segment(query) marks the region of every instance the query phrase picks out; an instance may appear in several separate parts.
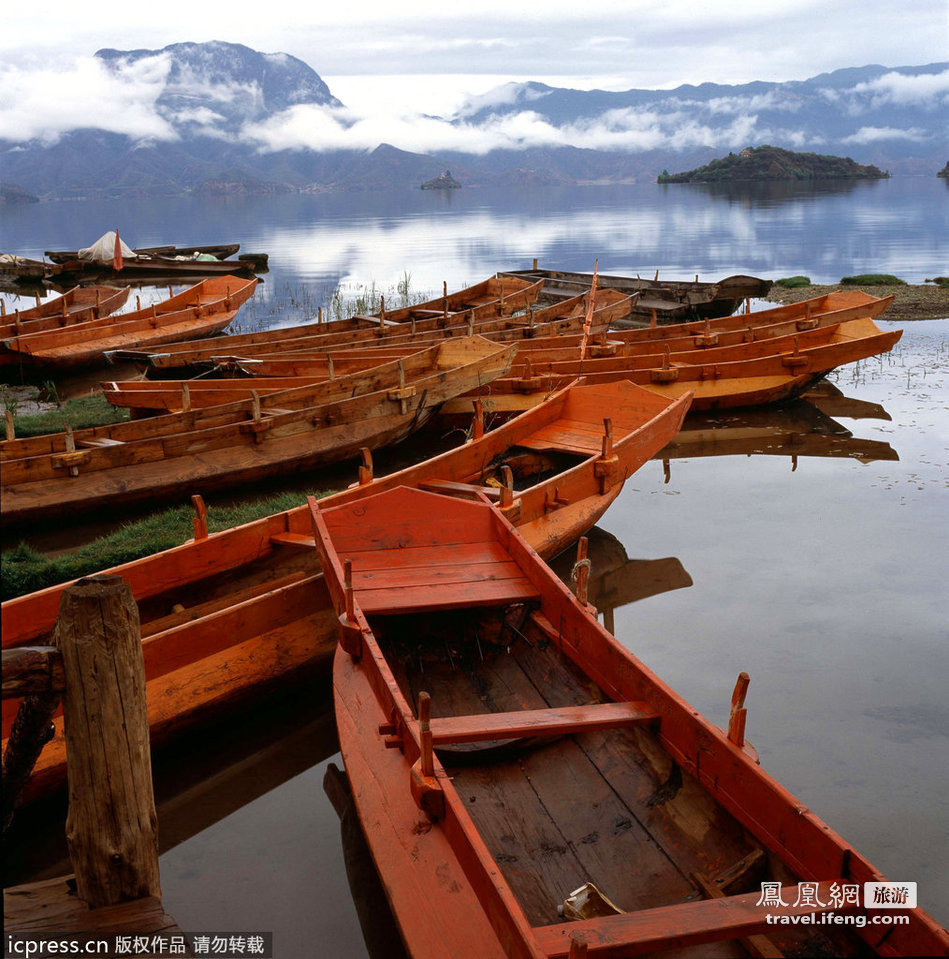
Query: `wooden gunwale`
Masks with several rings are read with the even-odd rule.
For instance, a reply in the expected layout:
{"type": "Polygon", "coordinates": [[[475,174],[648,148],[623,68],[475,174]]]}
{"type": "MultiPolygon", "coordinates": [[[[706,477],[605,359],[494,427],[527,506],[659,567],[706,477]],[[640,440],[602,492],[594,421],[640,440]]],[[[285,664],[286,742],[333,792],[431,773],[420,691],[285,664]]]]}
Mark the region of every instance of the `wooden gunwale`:
{"type": "MultiPolygon", "coordinates": [[[[437,753],[430,758],[431,773],[418,770],[423,756],[423,729],[373,630],[388,616],[369,622],[360,605],[361,583],[356,576],[352,597],[344,589],[344,563],[361,542],[375,543],[383,551],[414,544],[411,534],[397,543],[388,534],[388,516],[424,515],[432,521],[421,529],[416,540],[450,549],[464,528],[463,542],[475,542],[486,511],[495,529],[494,539],[535,586],[541,605],[530,617],[530,625],[548,636],[552,646],[611,703],[636,705],[632,712],[658,722],[649,737],[683,773],[745,830],[747,838],[773,857],[768,867],[788,887],[797,882],[818,882],[826,895],[832,881],[883,881],[883,877],[863,857],[674,692],[601,627],[589,610],[548,570],[518,531],[487,503],[469,503],[464,517],[457,501],[439,507],[435,495],[400,488],[362,502],[357,530],[346,507],[313,508],[314,537],[336,610],[343,621],[351,651],[358,633],[359,655],[338,648],[334,662],[334,689],[340,738],[358,812],[409,949],[430,955],[477,956],[479,945],[466,940],[465,925],[458,926],[458,938],[435,936],[435,924],[447,913],[480,911],[489,920],[504,953],[513,956],[566,956],[574,935],[597,955],[618,957],[741,937],[768,930],[764,914],[750,914],[761,893],[728,895],[709,904],[693,902],[699,883],[682,885],[675,868],[686,850],[663,846],[672,861],[665,865],[679,890],[657,908],[627,907],[626,915],[555,925],[527,921],[524,904],[509,883],[516,882],[523,896],[531,861],[504,869],[490,850],[473,816],[490,816],[474,803],[475,778],[458,787],[437,753]],[[403,803],[408,795],[421,807],[415,817],[431,827],[413,830],[411,850],[396,818],[382,814],[383,807],[403,803]],[[398,888],[408,871],[412,888],[423,895],[409,904],[398,888]],[[401,744],[387,760],[385,735],[398,737],[401,744]],[[445,888],[445,875],[453,877],[451,894],[445,888]],[[431,868],[436,849],[440,868],[431,868]]],[[[949,935],[921,910],[908,910],[909,926],[853,928],[847,954],[862,944],[883,955],[942,955],[949,949],[949,935]]],[[[586,732],[571,739],[592,761],[598,746],[625,732],[586,732]]],[[[503,781],[497,759],[483,767],[498,791],[480,794],[504,805],[503,781]]],[[[403,612],[425,615],[424,594],[413,594],[410,586],[402,597],[403,612]]],[[[495,735],[507,720],[516,728],[517,718],[493,716],[485,720],[485,733],[495,735]]],[[[717,842],[712,831],[684,840],[703,852],[717,842]]],[[[434,703],[444,700],[449,692],[432,676],[434,703]]],[[[653,830],[649,833],[659,845],[675,835],[653,830]]],[[[640,870],[643,864],[626,859],[624,868],[640,870]]],[[[661,877],[650,875],[650,889],[661,886],[661,877]]],[[[476,728],[477,717],[465,717],[466,726],[476,728]]],[[[538,655],[535,642],[522,655],[538,655]]],[[[716,828],[723,831],[726,820],[716,818],[716,828]]],[[[469,682],[462,668],[457,682],[469,682]]]]}
{"type": "MultiPolygon", "coordinates": [[[[301,506],[112,569],[127,581],[142,612],[143,634],[151,652],[148,656],[150,716],[168,734],[266,678],[273,678],[306,665],[316,667],[330,659],[335,641],[335,618],[316,560],[307,506],[301,506]],[[283,623],[287,606],[278,587],[283,582],[306,602],[299,612],[301,619],[254,636],[242,623],[283,623]],[[166,638],[191,652],[192,665],[183,662],[172,672],[160,667],[166,638]],[[233,665],[226,649],[207,646],[229,636],[235,644],[233,665]],[[168,613],[171,604],[187,604],[179,613],[168,613]],[[229,611],[239,607],[242,613],[233,620],[229,611]]],[[[395,473],[326,497],[326,503],[351,503],[373,492],[438,479],[462,484],[479,482],[507,453],[557,423],[566,413],[574,422],[584,416],[592,432],[607,414],[612,415],[616,462],[604,494],[594,468],[599,456],[574,457],[568,469],[517,491],[509,515],[541,555],[554,556],[596,522],[622,488],[622,481],[675,435],[684,417],[687,400],[671,403],[632,385],[619,383],[593,389],[576,384],[482,438],[395,473]],[[566,502],[554,510],[546,508],[556,495],[566,502]]],[[[3,603],[3,648],[41,643],[55,621],[64,584],[3,603]]],[[[64,770],[61,735],[40,756],[34,796],[58,782],[64,770]]]]}

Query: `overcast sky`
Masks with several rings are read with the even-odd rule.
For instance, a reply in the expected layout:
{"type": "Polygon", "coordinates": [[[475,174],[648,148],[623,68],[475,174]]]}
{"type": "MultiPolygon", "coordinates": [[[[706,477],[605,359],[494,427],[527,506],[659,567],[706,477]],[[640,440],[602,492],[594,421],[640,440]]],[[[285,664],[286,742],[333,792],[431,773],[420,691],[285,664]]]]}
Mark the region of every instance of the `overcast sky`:
{"type": "Polygon", "coordinates": [[[285,52],[303,59],[324,78],[365,75],[479,74],[506,78],[577,78],[575,85],[618,88],[674,86],[683,82],[803,79],[835,68],[876,63],[888,66],[914,65],[949,59],[949,3],[945,0],[662,0],[601,0],[595,3],[558,0],[531,3],[489,0],[463,5],[431,0],[348,0],[344,3],[246,0],[166,6],[103,0],[91,5],[68,0],[47,0],[31,3],[5,3],[0,18],[0,57],[9,64],[63,64],[103,47],[156,49],[174,42],[218,40],[243,43],[263,52],[285,52]]]}
{"type": "MultiPolygon", "coordinates": [[[[95,6],[68,0],[46,0],[40,3],[5,3],[0,14],[0,137],[22,140],[37,136],[53,139],[65,130],[85,123],[142,137],[169,138],[167,123],[152,109],[163,80],[160,62],[145,64],[117,80],[92,57],[99,48],[157,50],[173,42],[217,40],[245,44],[264,53],[287,53],[302,59],[319,74],[349,110],[345,118],[298,111],[279,118],[277,130],[256,131],[273,148],[298,145],[316,136],[325,145],[371,146],[386,141],[409,149],[464,148],[465,129],[451,131],[451,142],[444,142],[446,126],[418,115],[450,116],[468,96],[478,96],[508,81],[538,80],[558,86],[607,89],[668,88],[684,83],[803,79],[839,68],[872,64],[895,67],[949,60],[949,0],[661,0],[603,0],[586,4],[562,0],[518,4],[505,0],[482,0],[465,8],[431,0],[351,0],[336,4],[276,0],[168,7],[101,0],[95,6]],[[294,131],[294,123],[307,129],[303,141],[294,131]]],[[[477,131],[482,147],[489,142],[477,131]]]]}

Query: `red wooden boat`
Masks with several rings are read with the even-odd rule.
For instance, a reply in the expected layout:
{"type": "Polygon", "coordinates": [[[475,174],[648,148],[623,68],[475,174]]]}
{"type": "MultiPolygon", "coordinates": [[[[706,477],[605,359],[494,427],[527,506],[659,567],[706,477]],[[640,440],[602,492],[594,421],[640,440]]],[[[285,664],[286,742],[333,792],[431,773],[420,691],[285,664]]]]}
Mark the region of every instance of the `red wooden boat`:
{"type": "MultiPolygon", "coordinates": [[[[154,743],[181,731],[197,719],[225,709],[295,671],[328,666],[335,644],[335,619],[316,556],[307,506],[303,506],[209,536],[205,532],[186,544],[109,570],[128,581],[140,611],[145,657],[151,737],[154,743]]],[[[623,482],[675,435],[684,419],[688,398],[671,402],[626,382],[597,387],[573,385],[529,412],[454,449],[396,473],[372,479],[371,460],[359,470],[361,484],[331,495],[326,502],[351,503],[376,491],[407,485],[454,491],[459,496],[491,495],[500,502],[509,498],[501,486],[513,487],[505,512],[542,556],[554,556],[597,522],[622,489],[623,482]]],[[[2,604],[2,648],[43,644],[54,625],[65,583],[2,604]]],[[[41,755],[30,787],[34,797],[58,784],[64,773],[64,743],[61,729],[41,755]]],[[[3,701],[3,735],[6,739],[16,706],[3,701]]]]}
{"type": "Polygon", "coordinates": [[[885,880],[871,864],[757,765],[744,744],[744,673],[735,692],[728,734],[711,725],[601,627],[587,605],[556,578],[502,513],[485,501],[463,501],[400,487],[355,503],[328,508],[311,499],[315,541],[339,621],[333,686],[340,744],[358,813],[408,953],[420,957],[552,959],[646,955],[947,955],[949,934],[921,909],[898,910],[906,925],[874,925],[867,900],[847,901],[843,892],[885,880]],[[801,925],[769,925],[771,914],[810,918],[801,925]],[[776,887],[783,906],[769,909],[765,896],[776,887]],[[821,922],[832,911],[855,925],[821,922]]]}

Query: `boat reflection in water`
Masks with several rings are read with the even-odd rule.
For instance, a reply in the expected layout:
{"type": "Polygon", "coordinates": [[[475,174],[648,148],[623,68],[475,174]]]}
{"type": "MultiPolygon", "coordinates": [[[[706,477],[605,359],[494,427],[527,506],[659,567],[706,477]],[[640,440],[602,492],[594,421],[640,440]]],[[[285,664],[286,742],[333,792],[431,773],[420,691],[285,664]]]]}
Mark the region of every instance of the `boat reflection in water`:
{"type": "Polygon", "coordinates": [[[786,455],[791,457],[793,472],[799,456],[856,459],[864,464],[876,461],[899,461],[898,453],[887,442],[856,437],[849,429],[832,419],[828,412],[854,419],[868,418],[890,420],[889,414],[879,404],[846,398],[833,384],[823,383],[818,390],[807,394],[807,398],[779,407],[729,411],[690,412],[677,436],[653,458],[664,461],[668,482],[670,460],[676,458],[730,455],[786,455]]]}

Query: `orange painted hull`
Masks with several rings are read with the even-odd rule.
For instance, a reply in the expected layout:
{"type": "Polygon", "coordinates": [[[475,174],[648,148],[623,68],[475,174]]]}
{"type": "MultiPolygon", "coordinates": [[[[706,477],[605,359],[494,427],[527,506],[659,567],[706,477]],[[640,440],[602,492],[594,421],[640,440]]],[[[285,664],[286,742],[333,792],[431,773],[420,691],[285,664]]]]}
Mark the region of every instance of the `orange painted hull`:
{"type": "MultiPolygon", "coordinates": [[[[110,570],[128,581],[141,611],[152,741],[157,742],[200,718],[266,688],[267,684],[299,669],[328,667],[335,643],[335,616],[322,580],[305,505],[110,570]]],[[[571,387],[525,415],[458,448],[361,487],[356,486],[327,497],[327,502],[352,502],[373,492],[407,484],[481,484],[494,475],[484,469],[517,447],[523,457],[526,442],[537,457],[554,456],[562,461],[554,477],[538,477],[536,471],[553,465],[543,461],[512,466],[524,475],[509,513],[542,556],[554,556],[596,522],[619,493],[624,480],[671,439],[680,428],[689,400],[670,402],[626,383],[592,388],[571,387]],[[566,419],[587,424],[570,452],[551,444],[557,423],[566,419]],[[598,468],[604,416],[613,416],[613,447],[616,460],[598,468]]],[[[3,648],[42,643],[54,625],[64,584],[3,603],[3,648]]],[[[30,789],[34,797],[61,782],[64,771],[64,746],[60,731],[42,753],[30,789]]],[[[4,739],[16,707],[4,701],[4,739]]]]}
{"type": "MultiPolygon", "coordinates": [[[[464,503],[401,487],[349,506],[312,507],[315,538],[337,614],[340,645],[334,660],[334,695],[341,748],[358,813],[408,953],[420,957],[625,957],[720,944],[715,955],[946,955],[949,934],[921,909],[903,909],[906,925],[774,926],[760,905],[764,881],[782,884],[788,916],[833,911],[834,889],[885,880],[871,864],[754,762],[738,741],[712,725],[622,646],[553,574],[499,511],[486,502],[464,503]],[[563,921],[557,910],[587,880],[618,907],[563,921]]],[[[863,901],[834,911],[867,914],[863,901]]]]}
{"type": "Polygon", "coordinates": [[[105,353],[118,349],[160,344],[174,340],[197,338],[218,332],[230,324],[242,304],[252,297],[258,280],[228,276],[205,280],[153,307],[114,317],[91,320],[61,329],[22,334],[4,341],[4,347],[24,362],[57,368],[68,368],[106,362],[105,353]]]}

